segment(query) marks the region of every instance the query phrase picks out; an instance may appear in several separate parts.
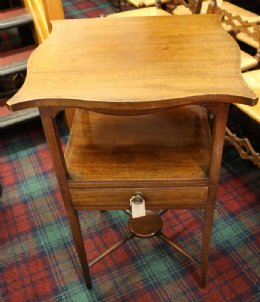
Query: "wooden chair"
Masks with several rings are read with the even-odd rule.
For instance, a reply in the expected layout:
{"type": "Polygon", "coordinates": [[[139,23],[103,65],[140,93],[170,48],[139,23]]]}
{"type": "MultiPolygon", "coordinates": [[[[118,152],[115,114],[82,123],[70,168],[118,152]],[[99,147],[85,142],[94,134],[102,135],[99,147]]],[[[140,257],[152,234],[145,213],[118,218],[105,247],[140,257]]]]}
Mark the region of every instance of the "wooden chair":
{"type": "Polygon", "coordinates": [[[252,12],[246,10],[240,7],[230,3],[226,1],[222,1],[212,0],[214,9],[212,12],[221,14],[223,17],[223,26],[226,31],[233,31],[235,26],[240,26],[242,22],[242,26],[246,26],[247,23],[253,23],[257,24],[260,23],[260,16],[252,12]]]}
{"type": "Polygon", "coordinates": [[[241,50],[241,69],[243,72],[257,67],[259,63],[260,59],[260,24],[257,24],[257,22],[250,22],[242,16],[238,15],[234,15],[224,9],[217,7],[214,12],[222,16],[222,20],[223,28],[227,31],[239,42],[241,42],[247,45],[252,49],[253,55],[241,50]]]}
{"type": "Polygon", "coordinates": [[[259,66],[260,58],[260,24],[252,23],[250,23],[246,21],[239,20],[240,25],[236,25],[237,31],[235,35],[235,37],[238,41],[242,42],[247,45],[253,50],[254,54],[255,55],[252,55],[246,52],[241,50],[241,69],[243,72],[257,67],[259,66]]]}
{"type": "MultiPolygon", "coordinates": [[[[236,148],[239,153],[241,158],[245,159],[250,160],[256,165],[260,168],[260,153],[255,151],[250,142],[247,138],[241,138],[237,137],[237,135],[233,133],[227,127],[226,132],[226,140],[236,148]]],[[[243,77],[246,82],[251,89],[260,97],[260,69],[250,71],[243,73],[243,77]]],[[[239,109],[260,125],[260,102],[255,106],[251,107],[245,106],[241,104],[235,104],[239,109]]]]}
{"type": "Polygon", "coordinates": [[[137,8],[141,8],[148,7],[157,6],[155,7],[161,8],[167,4],[172,2],[172,0],[128,0],[128,2],[137,8]]]}
{"type": "MultiPolygon", "coordinates": [[[[247,11],[224,1],[222,6],[215,8],[214,12],[222,15],[223,19],[222,23],[225,30],[229,32],[238,42],[242,42],[253,50],[255,54],[253,55],[241,50],[240,49],[241,59],[241,69],[244,78],[248,84],[255,92],[259,97],[260,93],[259,84],[260,79],[259,74],[259,69],[248,71],[259,67],[260,57],[260,26],[258,23],[260,19],[258,15],[247,11]]],[[[246,138],[240,138],[228,128],[226,128],[226,140],[236,148],[239,153],[241,158],[250,160],[260,168],[260,158],[259,153],[255,151],[249,140],[246,138]]],[[[259,105],[247,109],[246,106],[235,104],[239,109],[251,118],[258,123],[260,114],[259,105]]]]}
{"type": "Polygon", "coordinates": [[[226,11],[234,16],[239,16],[244,20],[248,22],[252,22],[259,23],[260,21],[260,16],[256,14],[238,6],[227,1],[222,1],[222,4],[218,5],[221,9],[226,11]]]}
{"type": "Polygon", "coordinates": [[[171,14],[157,7],[146,7],[144,8],[143,8],[132,10],[116,13],[108,15],[106,16],[109,17],[128,17],[147,16],[167,16],[171,15],[171,14]]]}
{"type": "Polygon", "coordinates": [[[260,21],[260,16],[254,13],[236,5],[231,3],[227,1],[219,0],[204,0],[202,4],[202,5],[201,13],[206,13],[209,4],[210,5],[211,5],[213,9],[212,12],[213,13],[220,9],[234,16],[239,16],[244,20],[248,22],[254,22],[259,23],[260,21]]]}
{"type": "Polygon", "coordinates": [[[47,38],[51,30],[51,26],[50,22],[51,20],[55,20],[64,19],[64,13],[61,0],[23,0],[23,2],[28,11],[30,12],[33,17],[36,34],[38,38],[38,41],[41,43],[47,38]]]}
{"type": "MultiPolygon", "coordinates": [[[[62,1],[60,0],[23,0],[24,4],[28,10],[32,14],[35,26],[37,36],[41,44],[47,38],[52,30],[51,25],[51,21],[56,20],[61,20],[65,18],[62,1]]],[[[74,110],[68,108],[65,113],[66,123],[69,129],[72,124],[74,116],[74,110]]]]}
{"type": "Polygon", "coordinates": [[[223,18],[224,16],[223,22],[228,28],[229,31],[233,36],[236,40],[242,42],[247,45],[254,50],[255,54],[253,56],[245,51],[241,50],[241,69],[243,72],[254,68],[258,66],[260,59],[260,25],[254,23],[250,23],[244,20],[239,16],[233,16],[228,13],[224,13],[223,18]]]}
{"type": "Polygon", "coordinates": [[[128,0],[128,2],[135,6],[139,8],[144,7],[157,6],[155,7],[161,8],[170,12],[174,14],[178,14],[182,15],[187,14],[196,14],[200,13],[202,2],[202,0],[128,0]]]}
{"type": "Polygon", "coordinates": [[[172,13],[175,15],[185,15],[194,14],[198,14],[201,12],[202,4],[202,0],[175,0],[172,13]]]}
{"type": "Polygon", "coordinates": [[[201,14],[212,13],[212,14],[215,13],[216,7],[221,7],[222,5],[223,0],[204,0],[203,2],[202,0],[201,14]]]}

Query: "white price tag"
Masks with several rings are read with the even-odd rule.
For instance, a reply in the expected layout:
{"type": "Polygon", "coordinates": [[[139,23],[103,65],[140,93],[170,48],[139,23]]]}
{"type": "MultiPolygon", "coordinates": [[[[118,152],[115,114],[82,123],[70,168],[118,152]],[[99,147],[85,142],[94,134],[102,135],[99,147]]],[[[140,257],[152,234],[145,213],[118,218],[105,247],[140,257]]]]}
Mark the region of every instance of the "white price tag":
{"type": "Polygon", "coordinates": [[[137,218],[141,217],[146,216],[145,201],[141,196],[141,201],[137,202],[135,200],[136,197],[132,197],[130,200],[130,204],[132,213],[132,218],[137,218]]]}

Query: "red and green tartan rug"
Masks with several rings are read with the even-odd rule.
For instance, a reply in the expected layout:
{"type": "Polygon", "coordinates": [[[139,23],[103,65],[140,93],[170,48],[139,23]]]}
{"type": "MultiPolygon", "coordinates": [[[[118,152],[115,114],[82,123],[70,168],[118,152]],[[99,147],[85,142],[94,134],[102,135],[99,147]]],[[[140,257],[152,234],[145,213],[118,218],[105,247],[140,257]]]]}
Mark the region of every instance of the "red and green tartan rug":
{"type": "MultiPolygon", "coordinates": [[[[0,200],[0,301],[8,302],[39,301],[93,301],[118,302],[123,301],[158,302],[175,301],[200,302],[204,301],[215,302],[227,301],[232,302],[260,302],[259,282],[260,278],[260,264],[259,259],[260,235],[259,222],[260,170],[247,161],[242,161],[232,147],[225,148],[213,233],[213,237],[208,274],[208,281],[206,289],[200,289],[198,285],[198,268],[187,259],[174,251],[166,244],[158,238],[146,239],[134,239],[108,256],[91,269],[93,289],[88,291],[84,282],[56,180],[40,122],[36,120],[2,132],[0,142],[0,181],[3,186],[3,194],[0,200]]],[[[83,211],[80,217],[89,261],[91,261],[126,234],[127,215],[120,211],[83,211]]],[[[197,258],[200,254],[201,240],[201,211],[176,210],[167,212],[163,217],[164,222],[163,231],[178,242],[197,258]]],[[[62,131],[65,143],[67,137],[65,127],[62,131]]]]}
{"type": "Polygon", "coordinates": [[[110,4],[114,1],[116,2],[118,0],[111,0],[111,2],[104,0],[63,0],[63,5],[65,16],[65,18],[90,18],[104,16],[115,12],[115,11],[114,7],[110,4]]]}

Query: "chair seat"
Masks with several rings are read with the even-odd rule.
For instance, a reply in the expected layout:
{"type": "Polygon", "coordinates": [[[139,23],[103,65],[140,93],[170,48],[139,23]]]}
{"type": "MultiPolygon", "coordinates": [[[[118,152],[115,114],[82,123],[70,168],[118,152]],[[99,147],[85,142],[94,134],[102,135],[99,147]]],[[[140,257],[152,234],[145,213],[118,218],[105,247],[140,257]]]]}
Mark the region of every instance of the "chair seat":
{"type": "Polygon", "coordinates": [[[249,22],[260,22],[260,16],[256,14],[238,6],[233,4],[226,1],[223,1],[222,7],[221,8],[227,11],[233,15],[236,16],[236,15],[240,16],[243,20],[245,20],[249,22]]]}
{"type": "MultiPolygon", "coordinates": [[[[256,95],[260,97],[260,69],[252,71],[251,71],[244,73],[243,72],[243,77],[246,82],[250,88],[254,91],[256,95]]],[[[260,123],[260,102],[258,101],[257,105],[252,107],[240,104],[236,104],[237,107],[251,118],[255,120],[256,122],[260,123]]]]}
{"type": "Polygon", "coordinates": [[[156,7],[145,7],[147,8],[143,8],[132,10],[122,12],[108,15],[107,17],[119,17],[144,16],[171,16],[171,14],[163,10],[156,7]]]}
{"type": "Polygon", "coordinates": [[[173,14],[176,15],[189,15],[193,13],[188,9],[190,8],[188,8],[183,5],[179,5],[173,10],[173,14]]]}
{"type": "Polygon", "coordinates": [[[224,0],[221,6],[218,3],[218,8],[216,8],[216,13],[223,15],[223,20],[222,25],[225,31],[230,32],[234,32],[237,40],[242,42],[258,50],[259,48],[259,28],[258,23],[260,23],[260,16],[256,14],[239,7],[235,5],[225,1],[224,0]]]}
{"type": "Polygon", "coordinates": [[[239,41],[243,42],[248,45],[256,49],[259,48],[259,41],[256,40],[251,37],[245,33],[241,32],[237,34],[236,37],[239,41]]]}
{"type": "MultiPolygon", "coordinates": [[[[192,14],[191,10],[183,5],[180,5],[176,6],[176,7],[173,12],[174,15],[188,15],[192,14]]],[[[203,1],[205,2],[202,2],[201,11],[200,13],[202,14],[206,14],[208,9],[209,3],[211,2],[207,1],[203,1]]]]}
{"type": "Polygon", "coordinates": [[[246,71],[255,67],[258,65],[258,60],[254,57],[247,53],[243,51],[241,51],[241,71],[246,71]]]}
{"type": "MultiPolygon", "coordinates": [[[[188,15],[193,13],[188,9],[188,8],[183,5],[179,5],[174,9],[173,13],[176,15],[188,15]]],[[[202,1],[201,12],[199,13],[203,14],[206,14],[207,12],[210,1],[204,1],[203,3],[202,1]]]]}
{"type": "Polygon", "coordinates": [[[129,3],[136,7],[145,7],[154,6],[156,4],[155,0],[128,0],[129,3]]]}
{"type": "MultiPolygon", "coordinates": [[[[226,11],[234,16],[240,16],[242,19],[251,23],[251,22],[260,23],[260,16],[256,14],[238,6],[226,1],[218,0],[217,2],[217,6],[221,9],[226,10],[226,11]]],[[[201,11],[202,14],[206,13],[209,5],[211,1],[209,0],[205,0],[207,1],[203,1],[201,11]]]]}
{"type": "MultiPolygon", "coordinates": [[[[154,0],[128,0],[129,3],[136,7],[147,7],[154,6],[156,5],[156,1],[154,0]]],[[[166,3],[170,2],[170,0],[161,0],[161,3],[166,3]]]]}
{"type": "Polygon", "coordinates": [[[208,9],[208,7],[210,3],[210,1],[203,1],[202,3],[201,10],[201,14],[206,14],[208,9]]]}
{"type": "MultiPolygon", "coordinates": [[[[246,44],[256,49],[260,48],[259,47],[259,42],[254,39],[247,34],[243,32],[239,32],[241,33],[236,34],[236,38],[237,40],[246,44]]],[[[232,31],[232,26],[224,23],[222,21],[222,26],[225,31],[230,32],[232,31]]]]}

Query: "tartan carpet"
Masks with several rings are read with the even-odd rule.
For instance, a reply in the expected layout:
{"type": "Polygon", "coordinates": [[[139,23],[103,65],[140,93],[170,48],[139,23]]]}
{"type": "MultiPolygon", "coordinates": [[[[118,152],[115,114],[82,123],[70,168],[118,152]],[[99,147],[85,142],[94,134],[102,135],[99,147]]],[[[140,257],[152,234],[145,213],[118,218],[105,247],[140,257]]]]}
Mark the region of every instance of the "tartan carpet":
{"type": "MultiPolygon", "coordinates": [[[[83,0],[63,0],[63,6],[66,19],[67,18],[87,18],[104,16],[115,12],[114,8],[111,6],[111,2],[103,0],[87,0],[89,1],[83,0]]],[[[117,1],[115,0],[110,0],[113,1],[117,1]]]]}
{"type": "MultiPolygon", "coordinates": [[[[36,120],[18,127],[11,128],[1,134],[0,149],[0,180],[3,185],[0,210],[0,301],[6,301],[114,301],[210,301],[255,302],[260,300],[259,281],[260,276],[259,249],[259,215],[260,171],[249,162],[240,159],[232,147],[225,148],[213,233],[213,237],[208,274],[208,283],[206,289],[200,289],[197,283],[199,271],[197,267],[158,238],[142,239],[135,238],[91,268],[91,273],[94,287],[91,291],[86,289],[67,220],[40,122],[36,120]]],[[[88,257],[91,261],[124,236],[127,232],[127,215],[120,211],[82,211],[80,217],[88,257]]],[[[176,210],[167,212],[163,217],[164,222],[163,231],[178,242],[195,256],[199,258],[201,243],[201,211],[176,210]]],[[[65,143],[67,137],[65,127],[61,131],[65,143]]]]}

